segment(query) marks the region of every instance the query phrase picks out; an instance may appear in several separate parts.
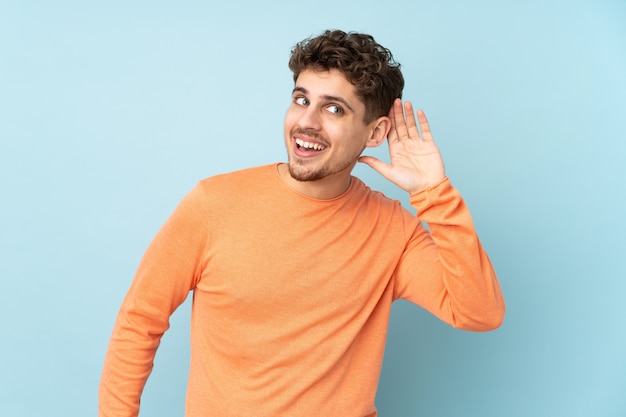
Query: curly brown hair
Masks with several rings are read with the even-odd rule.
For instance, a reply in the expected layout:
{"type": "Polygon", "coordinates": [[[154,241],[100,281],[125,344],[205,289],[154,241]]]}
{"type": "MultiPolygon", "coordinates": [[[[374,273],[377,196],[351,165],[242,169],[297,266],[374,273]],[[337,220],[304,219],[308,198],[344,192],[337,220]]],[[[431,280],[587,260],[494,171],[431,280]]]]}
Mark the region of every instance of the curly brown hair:
{"type": "Polygon", "coordinates": [[[324,70],[337,69],[355,86],[357,95],[361,98],[366,107],[365,122],[368,123],[377,118],[388,114],[395,98],[401,98],[404,85],[404,79],[400,69],[400,64],[394,61],[392,54],[388,49],[377,43],[371,35],[352,32],[347,33],[340,30],[327,30],[322,34],[316,37],[308,38],[298,43],[291,52],[289,63],[295,82],[301,72],[307,69],[324,70]]]}

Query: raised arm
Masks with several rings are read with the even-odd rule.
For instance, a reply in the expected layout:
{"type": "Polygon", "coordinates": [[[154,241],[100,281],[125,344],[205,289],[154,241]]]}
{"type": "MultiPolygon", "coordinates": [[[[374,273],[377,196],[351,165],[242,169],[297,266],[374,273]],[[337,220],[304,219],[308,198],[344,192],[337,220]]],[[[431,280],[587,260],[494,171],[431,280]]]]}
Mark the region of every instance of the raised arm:
{"type": "Polygon", "coordinates": [[[419,219],[429,224],[430,233],[420,226],[414,229],[405,251],[396,271],[394,291],[395,298],[403,298],[423,307],[444,321],[457,328],[474,331],[488,331],[499,327],[503,322],[505,311],[505,305],[499,282],[491,262],[478,237],[469,211],[459,192],[451,184],[449,179],[445,178],[439,184],[410,195],[410,202],[417,211],[419,219]]]}
{"type": "Polygon", "coordinates": [[[420,226],[413,231],[408,245],[397,269],[395,280],[395,297],[409,300],[423,307],[444,321],[455,327],[467,330],[480,331],[491,330],[500,326],[505,315],[505,306],[498,279],[491,263],[479,240],[469,211],[459,192],[453,187],[446,176],[442,158],[433,138],[425,114],[419,109],[415,116],[411,102],[404,102],[404,113],[401,101],[397,99],[389,114],[392,124],[388,139],[390,165],[370,156],[361,157],[360,162],[366,163],[396,185],[410,193],[410,202],[416,210],[418,217],[429,225],[430,233],[420,226]]]}

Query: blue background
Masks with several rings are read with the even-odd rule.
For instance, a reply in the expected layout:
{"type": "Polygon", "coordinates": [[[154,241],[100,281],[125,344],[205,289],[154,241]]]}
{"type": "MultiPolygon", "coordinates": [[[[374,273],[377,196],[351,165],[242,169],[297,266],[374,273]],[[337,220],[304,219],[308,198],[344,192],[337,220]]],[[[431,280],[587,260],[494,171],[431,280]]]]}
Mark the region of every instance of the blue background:
{"type": "MultiPolygon", "coordinates": [[[[293,82],[286,64],[292,45],[329,27],[370,32],[401,61],[407,83],[404,96],[426,111],[452,180],[466,198],[483,242],[498,271],[509,309],[504,326],[493,333],[475,334],[451,329],[415,306],[400,301],[394,307],[377,402],[381,416],[547,416],[626,416],[626,244],[625,223],[626,1],[327,1],[297,3],[228,1],[218,5],[199,1],[57,2],[4,0],[0,5],[0,416],[95,416],[99,373],[115,316],[146,246],[181,198],[201,177],[285,159],[281,125],[293,82]]],[[[143,397],[142,416],[182,416],[188,363],[188,301],[176,312],[156,358],[156,365],[143,397]]],[[[406,196],[364,165],[355,172],[373,187],[406,203],[406,196]]],[[[372,153],[385,158],[384,146],[372,153]]]]}

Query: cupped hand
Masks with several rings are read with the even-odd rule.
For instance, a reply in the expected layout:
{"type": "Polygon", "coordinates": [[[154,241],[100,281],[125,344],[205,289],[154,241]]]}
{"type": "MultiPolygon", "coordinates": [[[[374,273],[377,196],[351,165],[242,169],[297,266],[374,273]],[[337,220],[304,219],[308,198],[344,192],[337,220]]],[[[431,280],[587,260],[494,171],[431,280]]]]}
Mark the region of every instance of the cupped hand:
{"type": "Polygon", "coordinates": [[[401,99],[396,99],[390,111],[391,127],[387,137],[390,160],[388,164],[372,156],[363,156],[359,158],[359,162],[365,163],[402,189],[410,193],[414,193],[436,185],[445,178],[445,168],[440,152],[432,137],[431,131],[425,113],[421,110],[414,112],[412,104],[408,101],[404,102],[404,112],[401,99]]]}

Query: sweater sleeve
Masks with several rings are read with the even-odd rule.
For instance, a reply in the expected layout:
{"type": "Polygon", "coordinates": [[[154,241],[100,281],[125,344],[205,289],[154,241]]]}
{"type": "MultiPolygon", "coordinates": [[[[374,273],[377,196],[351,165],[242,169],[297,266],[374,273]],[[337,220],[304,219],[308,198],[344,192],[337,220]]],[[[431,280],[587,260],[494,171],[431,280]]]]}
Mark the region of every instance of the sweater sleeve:
{"type": "Polygon", "coordinates": [[[492,265],[477,236],[470,213],[459,193],[446,177],[440,184],[410,196],[410,203],[417,211],[419,220],[426,222],[430,229],[430,233],[418,222],[417,226],[412,228],[406,248],[396,272],[394,298],[403,298],[423,307],[442,320],[457,328],[474,331],[483,331],[492,330],[500,326],[504,318],[505,305],[498,280],[492,265]]]}
{"type": "Polygon", "coordinates": [[[194,287],[201,273],[207,237],[206,223],[206,211],[201,190],[197,187],[185,197],[154,238],[143,256],[131,286],[119,311],[106,355],[99,390],[99,417],[129,417],[138,415],[141,394],[152,368],[154,358],[162,336],[169,327],[169,318],[194,287]]]}

